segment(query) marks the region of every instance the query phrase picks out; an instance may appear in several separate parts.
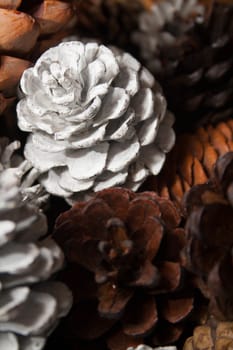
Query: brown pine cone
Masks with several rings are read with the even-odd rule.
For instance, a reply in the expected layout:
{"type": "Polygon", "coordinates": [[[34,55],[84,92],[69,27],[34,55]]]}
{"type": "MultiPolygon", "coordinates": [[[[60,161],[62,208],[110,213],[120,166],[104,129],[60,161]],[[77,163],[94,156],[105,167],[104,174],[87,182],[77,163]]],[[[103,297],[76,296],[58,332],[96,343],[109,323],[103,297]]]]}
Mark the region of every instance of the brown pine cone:
{"type": "Polygon", "coordinates": [[[161,84],[168,102],[169,109],[176,115],[176,127],[178,131],[190,130],[194,127],[204,125],[209,122],[214,123],[224,120],[233,115],[233,16],[233,5],[232,1],[223,1],[219,0],[213,2],[212,10],[205,20],[201,22],[196,21],[193,27],[174,43],[171,49],[161,50],[159,60],[161,64],[161,69],[156,76],[161,84]]]}
{"type": "Polygon", "coordinates": [[[196,327],[193,333],[193,336],[187,339],[184,345],[183,350],[223,350],[232,350],[233,346],[233,322],[220,322],[213,326],[208,325],[196,327]]]}
{"type": "Polygon", "coordinates": [[[211,182],[202,185],[194,186],[185,197],[184,205],[187,211],[187,216],[186,229],[188,242],[185,250],[186,266],[199,276],[198,284],[201,286],[207,297],[211,300],[210,311],[218,318],[225,320],[233,320],[233,287],[232,283],[233,265],[233,163],[233,152],[228,152],[217,160],[215,167],[214,176],[211,182]]]}
{"type": "Polygon", "coordinates": [[[184,195],[192,186],[204,183],[210,179],[212,173],[212,169],[218,157],[229,151],[233,151],[233,120],[227,120],[229,121],[219,123],[215,126],[209,125],[198,128],[194,133],[186,133],[178,135],[177,136],[176,144],[168,156],[163,169],[157,177],[150,177],[143,186],[142,189],[152,190],[157,192],[162,196],[169,198],[174,201],[180,206],[184,195]]]}
{"type": "Polygon", "coordinates": [[[74,338],[74,344],[95,344],[100,341],[107,343],[109,349],[124,350],[129,346],[145,343],[155,346],[161,344],[171,344],[177,340],[188,326],[194,322],[196,293],[191,286],[191,276],[182,269],[180,253],[185,244],[183,229],[179,227],[180,217],[174,205],[169,201],[152,192],[147,192],[136,194],[128,190],[119,188],[114,188],[101,191],[88,201],[75,204],[70,210],[60,215],[56,223],[54,235],[55,239],[63,249],[69,264],[63,274],[63,278],[70,287],[74,295],[74,307],[58,334],[58,339],[63,331],[66,337],[74,338]]]}
{"type": "Polygon", "coordinates": [[[142,0],[136,0],[132,1],[126,0],[76,0],[77,4],[78,24],[77,22],[78,31],[81,35],[98,38],[105,44],[116,45],[131,52],[133,50],[130,44],[130,38],[131,32],[137,27],[137,15],[143,10],[146,5],[142,0]]]}
{"type": "Polygon", "coordinates": [[[0,94],[2,97],[0,100],[0,115],[8,107],[10,103],[16,99],[16,88],[24,70],[30,66],[34,60],[38,58],[42,52],[61,41],[62,38],[68,34],[70,29],[75,23],[76,17],[72,1],[68,2],[47,0],[29,1],[24,0],[20,1],[0,1],[0,20],[1,24],[0,29],[0,94]]]}

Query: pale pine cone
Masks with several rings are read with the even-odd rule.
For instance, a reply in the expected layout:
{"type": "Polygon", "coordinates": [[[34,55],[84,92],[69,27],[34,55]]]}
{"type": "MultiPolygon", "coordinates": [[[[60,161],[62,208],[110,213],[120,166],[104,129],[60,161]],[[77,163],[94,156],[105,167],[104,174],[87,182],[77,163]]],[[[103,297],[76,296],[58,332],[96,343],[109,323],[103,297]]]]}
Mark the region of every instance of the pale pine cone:
{"type": "Polygon", "coordinates": [[[41,182],[49,192],[66,198],[70,201],[74,199],[75,195],[79,197],[113,186],[122,185],[136,190],[149,174],[158,174],[164,163],[166,154],[174,144],[175,136],[172,128],[173,116],[167,111],[166,102],[158,85],[148,71],[141,66],[131,55],[93,43],[84,44],[77,41],[63,43],[43,54],[34,66],[25,71],[21,80],[21,88],[25,96],[18,104],[17,109],[19,126],[22,130],[31,132],[25,147],[25,156],[41,173],[41,182]]]}
{"type": "Polygon", "coordinates": [[[148,9],[141,13],[138,17],[138,30],[132,34],[132,41],[139,46],[140,55],[146,67],[150,69],[154,73],[161,72],[162,67],[160,59],[160,52],[168,50],[171,48],[174,50],[174,45],[192,26],[196,18],[197,19],[201,19],[205,12],[205,8],[199,0],[161,0],[157,1],[151,1],[151,6],[148,6],[148,9]]]}
{"type": "Polygon", "coordinates": [[[194,329],[193,336],[187,339],[184,345],[183,350],[197,350],[201,349],[224,350],[231,350],[233,346],[233,322],[220,322],[215,325],[207,325],[199,326],[194,329]]]}
{"type": "Polygon", "coordinates": [[[62,267],[64,258],[60,249],[51,238],[41,239],[47,232],[47,221],[45,215],[39,210],[38,206],[43,200],[39,186],[28,187],[35,177],[34,170],[30,171],[30,166],[27,161],[20,162],[20,158],[11,155],[20,145],[16,142],[8,144],[6,139],[0,138],[0,145],[0,348],[6,350],[39,350],[43,348],[48,334],[56,326],[58,319],[68,312],[72,299],[69,291],[62,283],[47,281],[51,276],[62,267]]]}

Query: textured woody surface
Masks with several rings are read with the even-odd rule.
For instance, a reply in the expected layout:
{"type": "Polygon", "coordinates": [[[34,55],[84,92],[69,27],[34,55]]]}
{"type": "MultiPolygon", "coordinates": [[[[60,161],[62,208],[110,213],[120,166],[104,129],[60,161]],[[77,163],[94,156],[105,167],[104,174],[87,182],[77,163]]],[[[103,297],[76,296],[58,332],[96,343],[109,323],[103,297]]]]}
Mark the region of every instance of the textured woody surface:
{"type": "MultiPolygon", "coordinates": [[[[202,125],[208,122],[215,123],[228,117],[232,116],[233,110],[233,27],[233,3],[226,4],[216,1],[200,22],[200,20],[194,22],[192,17],[192,26],[189,30],[185,29],[178,40],[169,42],[169,47],[162,48],[157,55],[154,55],[153,61],[158,67],[156,75],[162,85],[169,107],[176,116],[177,120],[176,122],[178,130],[186,130],[190,129],[194,126],[202,125]]],[[[175,25],[170,27],[174,30],[175,25]]]]}
{"type": "MultiPolygon", "coordinates": [[[[143,60],[145,65],[155,74],[160,73],[163,69],[163,62],[161,58],[162,55],[176,54],[173,51],[176,44],[186,33],[193,25],[196,18],[204,16],[205,9],[199,0],[160,0],[158,1],[149,1],[146,10],[140,13],[138,17],[138,30],[132,33],[132,39],[135,44],[139,46],[140,51],[140,55],[143,60]]],[[[165,60],[164,64],[170,64],[169,60],[165,60]]],[[[175,62],[171,62],[171,66],[173,66],[175,62]]]]}
{"type": "Polygon", "coordinates": [[[233,120],[227,120],[229,121],[219,123],[215,126],[209,125],[197,129],[195,133],[185,133],[177,136],[177,141],[175,146],[168,156],[163,169],[158,176],[149,178],[145,184],[145,188],[156,191],[162,196],[164,196],[173,200],[179,204],[181,202],[184,195],[193,185],[202,184],[210,179],[213,167],[218,157],[229,151],[233,151],[233,120]]]}
{"type": "Polygon", "coordinates": [[[128,1],[126,0],[82,0],[77,2],[77,10],[78,22],[77,24],[78,32],[85,37],[95,37],[101,40],[105,44],[116,45],[128,51],[130,50],[130,38],[131,32],[137,28],[137,18],[145,6],[141,0],[128,1]]]}
{"type": "MultiPolygon", "coordinates": [[[[181,335],[193,316],[195,311],[194,292],[191,286],[190,277],[182,269],[180,262],[180,253],[185,244],[183,228],[179,228],[180,217],[173,203],[151,192],[136,194],[126,189],[114,188],[98,192],[94,198],[87,202],[78,202],[68,211],[60,215],[56,223],[54,234],[55,239],[63,249],[69,263],[63,274],[63,278],[70,287],[74,295],[74,306],[70,314],[63,324],[57,335],[59,343],[62,332],[65,337],[73,339],[76,347],[89,344],[91,350],[100,342],[105,350],[107,344],[110,349],[122,349],[144,343],[152,345],[173,344],[181,335]]],[[[68,339],[64,346],[68,346],[68,339]]]]}
{"type": "Polygon", "coordinates": [[[0,114],[2,114],[15,99],[17,94],[16,87],[24,70],[30,66],[32,61],[36,59],[46,50],[51,46],[56,45],[64,36],[68,35],[71,29],[75,25],[76,17],[72,1],[68,2],[47,0],[41,1],[24,1],[0,1],[0,16],[1,20],[0,33],[0,93],[3,97],[0,100],[0,114]]]}
{"type": "Polygon", "coordinates": [[[30,187],[36,176],[34,170],[30,170],[30,166],[27,161],[22,161],[13,153],[19,146],[19,142],[8,143],[6,139],[0,137],[0,348],[6,350],[39,350],[43,348],[47,336],[57,324],[59,318],[66,315],[70,307],[72,299],[69,291],[62,283],[49,281],[50,276],[62,267],[64,258],[62,253],[58,246],[51,238],[41,239],[47,232],[47,221],[45,215],[39,210],[38,206],[44,199],[39,186],[30,187]]]}
{"type": "Polygon", "coordinates": [[[159,86],[148,71],[141,66],[139,62],[130,55],[117,50],[93,43],[84,44],[77,41],[63,43],[45,52],[36,63],[34,67],[26,70],[21,78],[21,88],[25,96],[18,104],[17,109],[19,126],[22,130],[31,132],[25,147],[25,155],[41,173],[41,180],[48,192],[64,197],[71,201],[77,197],[82,198],[88,194],[113,186],[122,185],[136,190],[149,174],[158,174],[162,167],[167,153],[174,145],[175,135],[172,128],[173,116],[167,111],[166,102],[159,86]]]}
{"type": "Polygon", "coordinates": [[[211,300],[210,307],[210,312],[215,314],[216,317],[228,321],[233,319],[233,291],[232,284],[233,262],[233,223],[232,219],[233,215],[233,191],[233,152],[228,152],[217,160],[215,167],[215,173],[212,181],[206,184],[193,187],[186,196],[184,204],[186,208],[188,217],[186,224],[186,229],[188,241],[185,251],[186,253],[186,266],[197,274],[200,278],[199,284],[211,300]]]}
{"type": "Polygon", "coordinates": [[[182,350],[212,349],[213,350],[228,350],[232,349],[233,343],[233,322],[220,322],[213,326],[208,326],[210,325],[196,327],[193,333],[193,336],[187,339],[182,350]]]}

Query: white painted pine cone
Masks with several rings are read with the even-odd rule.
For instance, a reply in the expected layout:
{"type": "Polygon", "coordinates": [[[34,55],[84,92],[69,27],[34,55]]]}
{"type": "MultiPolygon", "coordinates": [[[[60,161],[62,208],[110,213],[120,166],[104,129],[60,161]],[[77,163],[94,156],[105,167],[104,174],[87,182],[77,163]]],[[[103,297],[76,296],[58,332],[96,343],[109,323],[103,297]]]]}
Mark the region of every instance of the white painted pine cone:
{"type": "Polygon", "coordinates": [[[140,345],[135,348],[131,347],[130,347],[126,350],[177,350],[176,346],[164,346],[153,348],[152,348],[149,346],[142,344],[144,345],[140,345]]]}
{"type": "Polygon", "coordinates": [[[41,180],[48,192],[65,197],[70,201],[111,186],[124,186],[136,190],[149,174],[157,174],[162,167],[165,160],[165,154],[173,147],[175,136],[172,128],[173,116],[167,112],[166,103],[160,88],[149,72],[140,65],[131,55],[94,43],[85,44],[75,41],[62,43],[56,47],[50,49],[41,56],[33,68],[27,69],[24,73],[21,80],[21,88],[25,96],[18,104],[17,109],[19,126],[22,130],[31,132],[25,148],[25,157],[42,173],[41,180]]]}
{"type": "Polygon", "coordinates": [[[72,299],[70,292],[62,283],[47,281],[51,276],[62,267],[64,258],[60,249],[52,239],[48,238],[40,240],[47,232],[47,219],[37,206],[41,203],[41,192],[38,186],[24,187],[25,183],[30,184],[33,179],[33,171],[29,172],[28,176],[24,173],[31,168],[27,161],[22,162],[18,157],[13,155],[14,150],[20,146],[16,141],[7,145],[7,140],[2,138],[0,142],[0,349],[9,350],[39,350],[43,348],[46,337],[57,323],[58,319],[66,314],[70,307],[72,299]]]}
{"type": "Polygon", "coordinates": [[[138,18],[138,31],[132,34],[132,41],[139,46],[141,56],[147,68],[155,74],[161,72],[161,63],[159,56],[161,49],[165,52],[187,31],[195,20],[202,21],[205,11],[204,7],[199,0],[161,0],[152,5],[150,9],[140,14],[138,18]]]}

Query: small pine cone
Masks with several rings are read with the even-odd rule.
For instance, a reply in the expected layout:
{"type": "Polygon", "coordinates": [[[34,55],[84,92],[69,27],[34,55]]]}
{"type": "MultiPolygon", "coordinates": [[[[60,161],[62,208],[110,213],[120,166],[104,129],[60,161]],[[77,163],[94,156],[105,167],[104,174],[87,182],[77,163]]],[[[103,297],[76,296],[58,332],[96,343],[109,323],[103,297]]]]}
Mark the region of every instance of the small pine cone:
{"type": "Polygon", "coordinates": [[[186,229],[188,241],[185,251],[186,262],[186,266],[200,277],[199,285],[203,287],[207,296],[211,301],[210,308],[210,312],[215,314],[217,318],[225,320],[233,320],[233,289],[232,285],[233,263],[233,223],[232,219],[233,215],[233,152],[228,152],[217,160],[214,175],[211,182],[202,185],[194,186],[185,197],[184,205],[187,211],[187,216],[186,229]]]}
{"type": "Polygon", "coordinates": [[[60,317],[65,316],[70,307],[72,299],[70,291],[61,282],[49,281],[50,276],[62,267],[64,258],[60,249],[51,238],[41,239],[47,233],[47,221],[45,215],[39,210],[38,206],[44,199],[41,195],[40,186],[28,187],[35,178],[35,174],[32,169],[28,174],[30,167],[27,161],[22,161],[13,153],[19,146],[18,141],[8,144],[6,139],[0,137],[0,350],[39,350],[43,348],[47,336],[56,325],[60,317]]]}
{"type": "MultiPolygon", "coordinates": [[[[233,114],[233,62],[232,58],[233,52],[233,6],[232,2],[228,4],[220,1],[213,1],[212,7],[200,21],[200,17],[195,21],[191,18],[191,28],[187,28],[189,22],[185,22],[184,28],[177,30],[176,22],[168,24],[168,33],[165,31],[161,49],[150,59],[156,67],[156,76],[162,86],[168,101],[168,105],[177,118],[176,123],[177,129],[184,131],[210,122],[215,123],[221,120],[226,119],[233,114]],[[169,34],[169,29],[175,33],[174,37],[170,38],[169,34]],[[165,45],[164,50],[162,45],[165,45]]],[[[153,40],[160,40],[154,35],[153,40]]],[[[178,27],[182,25],[178,20],[178,27]]],[[[146,41],[142,42],[146,45],[146,41]]]]}
{"type": "Polygon", "coordinates": [[[220,322],[213,326],[205,325],[196,327],[193,333],[193,336],[187,339],[184,345],[183,350],[203,350],[207,349],[216,350],[231,350],[233,346],[233,322],[220,322]]]}
{"type": "Polygon", "coordinates": [[[212,169],[218,157],[230,151],[233,151],[233,120],[227,120],[229,121],[219,123],[215,126],[209,125],[198,128],[193,134],[187,133],[178,135],[176,143],[173,149],[168,155],[164,167],[161,172],[157,177],[150,177],[143,186],[143,189],[152,190],[157,192],[162,196],[169,198],[174,201],[180,206],[184,195],[191,188],[195,185],[204,183],[210,179],[212,173],[212,169]]]}
{"type": "Polygon", "coordinates": [[[120,185],[136,190],[149,174],[158,174],[164,163],[166,153],[174,146],[175,136],[172,128],[173,116],[167,111],[166,102],[159,86],[148,71],[141,66],[139,62],[130,55],[115,49],[111,50],[104,46],[93,43],[84,44],[76,41],[62,43],[44,53],[32,68],[27,69],[24,73],[21,80],[21,88],[25,97],[18,103],[17,110],[20,130],[31,132],[25,147],[25,156],[42,174],[40,180],[49,193],[64,197],[70,202],[78,198],[82,198],[105,188],[120,185]]]}
{"type": "Polygon", "coordinates": [[[109,44],[118,46],[128,51],[130,50],[130,33],[137,28],[137,18],[139,14],[144,8],[143,2],[139,0],[130,1],[126,0],[81,0],[77,2],[77,10],[78,22],[77,24],[78,32],[85,37],[94,37],[101,40],[104,44],[109,45],[109,44]]]}
{"type": "Polygon", "coordinates": [[[74,307],[62,326],[64,337],[74,338],[74,342],[78,347],[79,342],[84,341],[83,349],[87,341],[94,344],[99,341],[107,342],[108,349],[121,350],[131,346],[136,346],[145,342],[151,345],[173,344],[180,336],[188,325],[195,313],[196,306],[194,302],[195,294],[191,284],[191,278],[181,267],[180,254],[185,244],[183,229],[179,227],[180,217],[174,205],[170,201],[160,197],[153,192],[147,192],[136,194],[129,190],[118,188],[113,188],[98,192],[95,197],[87,202],[78,202],[68,211],[60,215],[55,225],[54,238],[63,249],[68,262],[67,267],[63,274],[63,278],[74,293],[74,307]]]}

